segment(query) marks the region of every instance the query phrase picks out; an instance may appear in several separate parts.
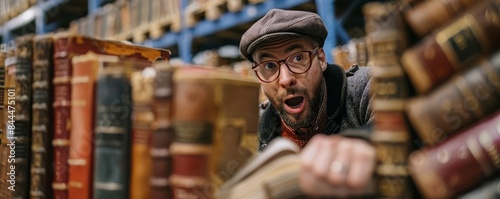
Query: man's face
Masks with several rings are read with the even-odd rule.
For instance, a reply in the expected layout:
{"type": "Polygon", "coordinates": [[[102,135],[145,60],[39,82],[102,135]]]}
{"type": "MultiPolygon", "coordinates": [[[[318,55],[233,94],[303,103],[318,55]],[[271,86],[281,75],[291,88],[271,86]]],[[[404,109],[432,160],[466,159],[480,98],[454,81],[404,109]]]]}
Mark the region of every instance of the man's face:
{"type": "MultiPolygon", "coordinates": [[[[280,62],[279,69],[279,77],[274,81],[269,83],[261,82],[264,93],[275,107],[278,113],[281,117],[290,127],[295,129],[300,128],[306,128],[311,126],[317,116],[319,108],[321,102],[319,93],[322,80],[322,73],[326,68],[327,65],[325,60],[324,51],[320,48],[316,54],[311,55],[311,67],[306,73],[300,74],[295,74],[291,72],[283,62],[280,62]]],[[[251,54],[256,64],[268,61],[273,61],[282,60],[299,51],[310,51],[317,47],[310,40],[301,38],[295,38],[291,39],[281,40],[266,43],[262,45],[251,54]]]]}

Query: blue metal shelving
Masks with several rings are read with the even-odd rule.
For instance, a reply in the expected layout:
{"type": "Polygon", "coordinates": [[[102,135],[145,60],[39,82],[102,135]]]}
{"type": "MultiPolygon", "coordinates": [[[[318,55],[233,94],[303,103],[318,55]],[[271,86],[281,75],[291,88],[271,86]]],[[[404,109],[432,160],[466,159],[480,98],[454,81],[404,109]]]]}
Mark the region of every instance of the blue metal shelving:
{"type": "Polygon", "coordinates": [[[0,32],[2,35],[3,42],[5,43],[13,39],[11,31],[21,28],[29,24],[35,20],[36,27],[31,27],[26,27],[27,31],[32,28],[33,32],[32,33],[42,34],[47,32],[45,26],[44,22],[45,18],[45,13],[53,8],[69,1],[70,0],[49,0],[51,1],[41,2],[31,7],[12,19],[7,22],[0,27],[0,32]]]}
{"type": "MultiPolygon", "coordinates": [[[[220,31],[230,29],[241,24],[254,21],[265,15],[270,10],[274,8],[287,9],[314,1],[310,0],[267,0],[261,3],[247,5],[237,12],[230,12],[224,13],[218,20],[203,20],[197,23],[194,27],[188,28],[182,28],[178,33],[168,32],[160,38],[147,40],[141,44],[148,46],[159,48],[167,48],[175,46],[179,47],[179,55],[182,60],[187,63],[190,63],[192,59],[192,42],[194,38],[202,37],[219,32],[220,31]]],[[[343,30],[334,16],[334,6],[333,1],[315,0],[318,9],[318,13],[324,21],[330,34],[329,35],[325,44],[325,49],[331,49],[337,42],[337,37],[339,37],[343,40],[349,40],[347,33],[343,30]]],[[[331,53],[327,53],[327,60],[332,63],[333,60],[331,53]]],[[[182,9],[186,7],[187,1],[183,0],[181,4],[182,9]]]]}
{"type": "MultiPolygon", "coordinates": [[[[170,48],[177,47],[179,51],[179,55],[182,60],[187,63],[192,62],[192,47],[194,39],[211,35],[224,30],[228,30],[242,24],[252,22],[263,16],[270,10],[274,8],[288,9],[308,3],[313,2],[316,4],[317,12],[325,22],[329,33],[324,46],[325,49],[331,49],[340,42],[345,42],[349,40],[349,36],[343,29],[340,22],[335,17],[334,1],[324,0],[266,0],[261,3],[245,5],[239,12],[229,12],[222,14],[220,18],[216,20],[204,20],[200,21],[193,27],[186,27],[183,16],[181,19],[182,29],[178,32],[167,32],[161,37],[157,39],[149,39],[142,43],[142,45],[158,48],[170,48]]],[[[41,34],[55,30],[61,25],[57,21],[50,24],[46,24],[45,13],[57,6],[70,2],[72,0],[50,0],[39,4],[28,9],[18,16],[12,19],[0,27],[0,32],[2,35],[3,42],[7,42],[13,38],[11,32],[35,21],[34,33],[41,34]]],[[[88,0],[88,14],[94,13],[103,5],[114,0],[88,0]]],[[[181,10],[184,11],[187,6],[188,0],[181,0],[181,10]]],[[[329,62],[333,61],[331,53],[325,53],[329,62]]]]}

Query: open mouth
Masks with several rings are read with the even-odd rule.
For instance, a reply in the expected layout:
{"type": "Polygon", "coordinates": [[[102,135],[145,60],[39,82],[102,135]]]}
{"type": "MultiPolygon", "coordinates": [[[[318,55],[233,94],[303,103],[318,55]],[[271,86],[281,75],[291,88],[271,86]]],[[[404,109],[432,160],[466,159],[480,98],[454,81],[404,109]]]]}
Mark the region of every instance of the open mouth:
{"type": "Polygon", "coordinates": [[[285,100],[285,104],[292,109],[297,109],[301,107],[304,101],[304,97],[298,96],[297,97],[293,97],[289,99],[285,100]]]}

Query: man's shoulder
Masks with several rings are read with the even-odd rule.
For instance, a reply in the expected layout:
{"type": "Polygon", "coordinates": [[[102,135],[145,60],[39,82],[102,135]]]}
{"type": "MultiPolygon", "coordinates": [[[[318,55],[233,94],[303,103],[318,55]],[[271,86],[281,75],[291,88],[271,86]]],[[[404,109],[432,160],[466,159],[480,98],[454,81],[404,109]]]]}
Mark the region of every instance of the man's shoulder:
{"type": "Polygon", "coordinates": [[[366,90],[369,89],[369,84],[371,76],[371,67],[361,66],[354,70],[353,72],[352,69],[351,69],[346,72],[348,74],[347,76],[348,92],[353,93],[361,93],[366,90]]]}
{"type": "Polygon", "coordinates": [[[367,82],[371,76],[371,67],[365,66],[353,66],[352,68],[346,71],[348,80],[351,81],[356,81],[361,83],[363,82],[367,82]],[[352,75],[349,75],[350,74],[352,75]]]}

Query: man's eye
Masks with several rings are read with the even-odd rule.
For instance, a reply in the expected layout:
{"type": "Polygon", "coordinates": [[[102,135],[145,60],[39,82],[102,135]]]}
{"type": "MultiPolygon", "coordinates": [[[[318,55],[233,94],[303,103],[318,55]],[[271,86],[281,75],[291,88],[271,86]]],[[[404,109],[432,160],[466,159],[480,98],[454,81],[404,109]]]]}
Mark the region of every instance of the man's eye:
{"type": "Polygon", "coordinates": [[[299,55],[295,55],[293,58],[294,63],[295,62],[299,62],[303,60],[303,58],[301,54],[297,54],[299,55]]]}
{"type": "Polygon", "coordinates": [[[268,62],[264,64],[264,68],[267,70],[272,70],[276,68],[277,67],[276,63],[272,62],[268,62]]]}

